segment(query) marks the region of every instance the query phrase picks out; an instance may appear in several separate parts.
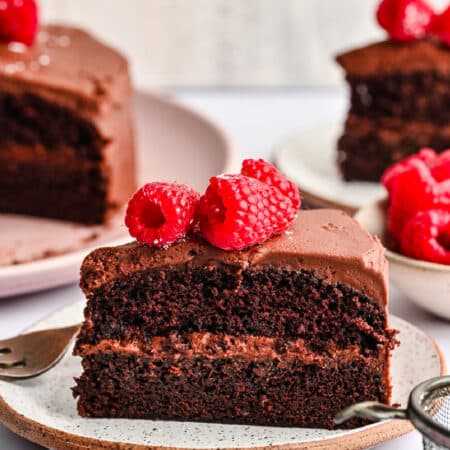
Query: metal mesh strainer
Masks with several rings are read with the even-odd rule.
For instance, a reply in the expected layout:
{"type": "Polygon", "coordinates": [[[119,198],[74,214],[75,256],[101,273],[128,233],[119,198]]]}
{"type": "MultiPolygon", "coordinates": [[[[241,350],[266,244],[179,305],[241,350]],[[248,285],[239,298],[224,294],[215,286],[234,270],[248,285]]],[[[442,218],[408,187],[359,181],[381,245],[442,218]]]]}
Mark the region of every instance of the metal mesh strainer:
{"type": "Polygon", "coordinates": [[[404,410],[391,407],[375,402],[364,402],[349,407],[342,411],[336,416],[335,420],[337,424],[342,423],[354,416],[366,418],[373,421],[377,421],[389,419],[401,419],[410,420],[417,430],[420,431],[423,437],[424,450],[450,450],[450,376],[444,376],[431,379],[420,384],[411,393],[409,399],[407,408],[404,410]]]}

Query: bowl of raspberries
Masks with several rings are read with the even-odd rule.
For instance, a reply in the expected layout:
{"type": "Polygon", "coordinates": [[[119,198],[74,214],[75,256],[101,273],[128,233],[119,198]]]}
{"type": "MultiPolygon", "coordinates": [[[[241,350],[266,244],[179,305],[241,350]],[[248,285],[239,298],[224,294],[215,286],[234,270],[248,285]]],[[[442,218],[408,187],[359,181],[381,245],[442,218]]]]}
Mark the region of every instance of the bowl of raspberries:
{"type": "Polygon", "coordinates": [[[438,154],[433,149],[425,148],[417,153],[389,167],[384,173],[381,181],[387,191],[387,198],[377,203],[363,208],[354,217],[371,232],[379,237],[386,248],[386,256],[389,261],[390,278],[410,299],[423,308],[437,315],[450,319],[450,149],[438,154]]]}

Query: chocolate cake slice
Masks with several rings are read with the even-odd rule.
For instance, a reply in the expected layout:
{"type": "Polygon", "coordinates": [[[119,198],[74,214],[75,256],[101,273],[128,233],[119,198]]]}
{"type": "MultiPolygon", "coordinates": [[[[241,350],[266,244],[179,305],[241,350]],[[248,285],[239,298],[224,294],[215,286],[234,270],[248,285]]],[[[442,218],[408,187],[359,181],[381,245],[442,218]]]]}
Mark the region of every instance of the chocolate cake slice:
{"type": "Polygon", "coordinates": [[[126,201],[135,188],[134,158],[130,103],[131,86],[126,59],[82,30],[64,26],[48,26],[41,28],[34,45],[29,48],[17,43],[0,45],[0,212],[28,214],[92,224],[102,222],[126,201]]]}
{"type": "Polygon", "coordinates": [[[344,179],[378,181],[387,167],[426,146],[442,151],[450,147],[450,48],[430,39],[410,42],[383,41],[347,52],[338,56],[337,61],[345,71],[351,94],[351,106],[345,125],[343,134],[338,142],[338,160],[344,179]]]}
{"type": "Polygon", "coordinates": [[[287,231],[247,250],[227,252],[211,246],[195,233],[166,248],[156,248],[137,243],[111,248],[99,248],[86,258],[81,269],[81,286],[88,299],[83,327],[76,343],[75,354],[81,356],[84,372],[76,381],[74,394],[78,399],[78,414],[89,417],[115,417],[334,428],[333,416],[344,407],[363,400],[390,401],[389,356],[395,338],[388,325],[387,308],[387,265],[381,244],[344,213],[336,210],[303,211],[287,231]]]}

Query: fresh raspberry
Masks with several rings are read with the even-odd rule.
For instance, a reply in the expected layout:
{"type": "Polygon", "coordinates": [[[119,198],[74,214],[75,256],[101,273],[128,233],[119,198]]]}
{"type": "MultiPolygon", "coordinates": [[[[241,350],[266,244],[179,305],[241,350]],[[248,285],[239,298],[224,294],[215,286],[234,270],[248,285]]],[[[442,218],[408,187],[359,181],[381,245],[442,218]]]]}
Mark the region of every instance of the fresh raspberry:
{"type": "Polygon", "coordinates": [[[435,16],[432,21],[430,27],[430,33],[437,37],[441,41],[450,46],[450,6],[441,13],[435,16]]]}
{"type": "Polygon", "coordinates": [[[38,10],[35,0],[0,0],[0,42],[8,43],[9,42],[20,42],[29,46],[33,44],[38,27],[38,10]]]}
{"type": "Polygon", "coordinates": [[[399,238],[402,231],[407,222],[418,212],[433,209],[439,209],[450,210],[450,178],[439,182],[433,177],[431,170],[423,161],[417,160],[410,160],[409,166],[395,181],[395,183],[390,193],[390,198],[389,221],[388,228],[391,234],[395,238],[399,238]]]}
{"type": "Polygon", "coordinates": [[[417,259],[443,264],[450,264],[450,211],[437,209],[433,210],[423,211],[418,213],[408,221],[401,235],[400,244],[401,250],[404,255],[417,259]]]}
{"type": "Polygon", "coordinates": [[[403,173],[397,177],[390,193],[390,200],[388,229],[392,236],[397,239],[399,238],[404,226],[413,215],[422,210],[430,208],[433,202],[432,178],[428,167],[422,161],[416,160],[410,160],[409,167],[404,167],[405,169],[403,173]]]}
{"type": "Polygon", "coordinates": [[[450,150],[446,150],[437,156],[429,165],[432,175],[435,180],[439,182],[444,181],[450,179],[450,150]]]}
{"type": "Polygon", "coordinates": [[[200,196],[197,192],[188,186],[162,182],[153,182],[145,185],[137,191],[129,201],[126,213],[125,223],[129,230],[130,234],[142,243],[159,247],[172,243],[184,237],[194,223],[195,212],[200,196]]]}
{"type": "Polygon", "coordinates": [[[400,41],[409,41],[424,38],[428,33],[434,17],[434,13],[431,7],[423,0],[382,0],[379,6],[376,14],[377,20],[381,27],[384,28],[392,39],[400,41]]]}
{"type": "Polygon", "coordinates": [[[296,185],[291,181],[282,175],[273,165],[262,159],[254,160],[256,159],[247,159],[242,162],[241,174],[253,178],[257,179],[262,182],[277,189],[291,200],[294,208],[299,210],[301,203],[299,191],[296,185]]]}
{"type": "Polygon", "coordinates": [[[392,165],[386,169],[381,179],[382,184],[383,184],[389,193],[391,193],[397,179],[413,165],[414,165],[413,161],[421,161],[428,166],[430,166],[437,156],[435,150],[428,148],[422,148],[418,153],[408,157],[392,165]]]}
{"type": "Polygon", "coordinates": [[[200,200],[198,211],[198,217],[201,231],[203,235],[212,245],[227,250],[239,250],[264,241],[272,235],[286,230],[296,215],[297,209],[293,207],[292,201],[276,189],[256,179],[243,175],[223,175],[210,178],[210,183],[205,193],[200,200]]]}

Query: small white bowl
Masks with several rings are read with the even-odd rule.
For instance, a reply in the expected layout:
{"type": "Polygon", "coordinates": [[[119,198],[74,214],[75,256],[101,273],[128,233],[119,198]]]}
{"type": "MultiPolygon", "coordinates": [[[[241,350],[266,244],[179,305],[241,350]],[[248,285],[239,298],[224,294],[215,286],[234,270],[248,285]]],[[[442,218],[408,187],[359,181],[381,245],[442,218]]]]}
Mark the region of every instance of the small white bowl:
{"type": "MultiPolygon", "coordinates": [[[[446,319],[450,319],[450,266],[413,259],[387,249],[385,255],[389,262],[389,272],[391,281],[408,297],[419,306],[432,313],[446,319]]],[[[386,239],[388,202],[386,199],[364,207],[356,213],[355,218],[359,223],[371,233],[379,237],[386,248],[386,239]]]]}

